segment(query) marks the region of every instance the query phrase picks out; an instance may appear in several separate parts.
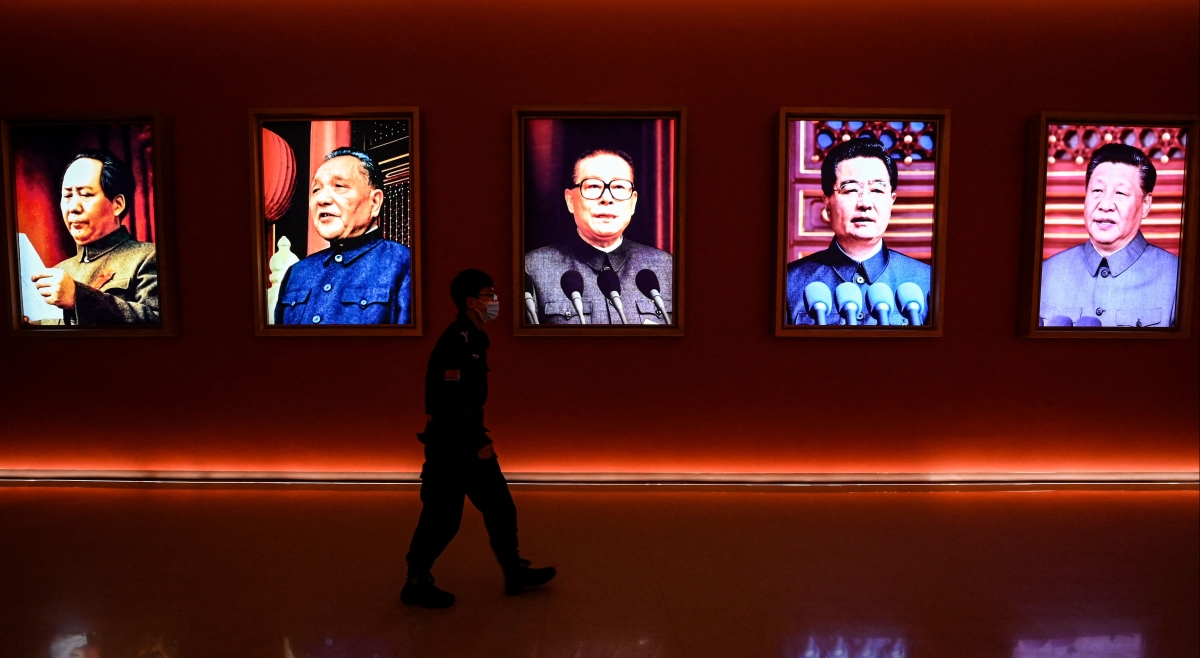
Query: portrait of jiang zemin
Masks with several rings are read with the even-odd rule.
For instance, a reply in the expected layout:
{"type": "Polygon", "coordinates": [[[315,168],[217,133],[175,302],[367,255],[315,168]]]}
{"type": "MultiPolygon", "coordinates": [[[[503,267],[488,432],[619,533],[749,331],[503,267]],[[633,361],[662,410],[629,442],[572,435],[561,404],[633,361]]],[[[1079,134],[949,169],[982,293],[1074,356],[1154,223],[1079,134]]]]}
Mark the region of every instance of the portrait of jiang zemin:
{"type": "Polygon", "coordinates": [[[417,273],[415,247],[417,243],[415,117],[411,115],[378,117],[283,117],[260,114],[256,123],[259,170],[259,263],[260,333],[284,334],[307,327],[309,333],[329,333],[328,327],[394,328],[399,333],[417,331],[416,310],[417,273]]]}
{"type": "Polygon", "coordinates": [[[1188,187],[1191,129],[1187,122],[1173,125],[1094,121],[1047,119],[1040,122],[1041,138],[1034,154],[1041,169],[1033,280],[1037,281],[1033,332],[1094,332],[1106,330],[1131,334],[1180,328],[1185,250],[1185,213],[1193,204],[1188,187]]]}
{"type": "Polygon", "coordinates": [[[518,110],[515,116],[516,224],[517,320],[518,333],[552,333],[575,327],[574,333],[617,335],[677,333],[680,329],[681,211],[680,207],[682,111],[601,113],[518,110]]]}
{"type": "Polygon", "coordinates": [[[156,189],[158,147],[153,119],[100,123],[4,124],[9,212],[9,237],[13,293],[14,327],[19,331],[51,328],[86,333],[101,330],[152,333],[163,331],[162,238],[161,190],[156,189]]]}
{"type": "Polygon", "coordinates": [[[820,114],[784,110],[781,114],[780,274],[781,294],[777,335],[838,335],[889,332],[929,335],[940,330],[938,297],[944,189],[940,188],[945,165],[947,116],[939,114],[872,116],[820,114]]]}

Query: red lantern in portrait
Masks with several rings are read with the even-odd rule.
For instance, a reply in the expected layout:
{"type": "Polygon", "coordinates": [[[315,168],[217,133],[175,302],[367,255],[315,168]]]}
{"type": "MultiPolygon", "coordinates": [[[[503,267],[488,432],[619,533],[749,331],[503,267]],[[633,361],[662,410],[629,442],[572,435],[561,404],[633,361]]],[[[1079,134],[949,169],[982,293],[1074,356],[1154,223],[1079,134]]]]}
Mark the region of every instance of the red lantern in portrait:
{"type": "Polygon", "coordinates": [[[296,162],[293,150],[285,140],[275,133],[264,128],[262,132],[262,147],[263,199],[264,217],[267,222],[275,222],[287,212],[291,205],[296,182],[296,162]]]}

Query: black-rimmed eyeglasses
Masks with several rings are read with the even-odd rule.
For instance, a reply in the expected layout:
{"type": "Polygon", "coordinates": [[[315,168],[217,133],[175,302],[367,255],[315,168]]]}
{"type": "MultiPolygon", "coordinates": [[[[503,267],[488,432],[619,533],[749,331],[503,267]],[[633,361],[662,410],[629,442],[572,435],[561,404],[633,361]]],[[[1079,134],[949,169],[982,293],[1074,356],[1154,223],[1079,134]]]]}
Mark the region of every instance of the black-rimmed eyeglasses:
{"type": "Polygon", "coordinates": [[[622,179],[615,179],[607,183],[599,179],[587,178],[573,186],[580,189],[581,196],[588,200],[596,200],[601,198],[607,189],[613,200],[618,201],[630,200],[635,190],[633,182],[622,179]]]}

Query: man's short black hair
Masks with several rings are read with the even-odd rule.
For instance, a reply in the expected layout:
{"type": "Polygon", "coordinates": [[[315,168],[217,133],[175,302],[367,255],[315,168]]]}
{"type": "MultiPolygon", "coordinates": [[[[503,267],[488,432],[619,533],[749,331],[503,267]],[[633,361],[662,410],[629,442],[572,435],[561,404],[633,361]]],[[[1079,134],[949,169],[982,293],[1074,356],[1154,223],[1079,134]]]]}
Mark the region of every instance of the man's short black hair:
{"type": "Polygon", "coordinates": [[[466,312],[466,299],[477,297],[483,289],[494,286],[491,276],[481,270],[473,269],[466,269],[457,274],[451,283],[450,290],[451,296],[459,312],[466,312]]]}
{"type": "Polygon", "coordinates": [[[1139,148],[1121,143],[1113,143],[1100,147],[1094,151],[1086,171],[1085,186],[1089,185],[1093,172],[1098,165],[1106,162],[1126,165],[1138,169],[1140,178],[1140,186],[1143,194],[1151,194],[1156,184],[1157,174],[1156,169],[1149,158],[1139,148]]]}
{"type": "Polygon", "coordinates": [[[384,185],[383,174],[378,166],[367,153],[359,150],[348,147],[340,147],[330,152],[325,158],[325,161],[338,157],[347,156],[354,157],[359,160],[367,177],[370,184],[373,188],[382,190],[384,185]]]}
{"type": "Polygon", "coordinates": [[[822,165],[821,174],[822,191],[827,198],[833,195],[836,178],[837,165],[844,161],[856,158],[875,158],[881,160],[886,166],[893,193],[898,185],[898,173],[897,166],[887,152],[885,147],[878,140],[868,137],[860,137],[839,143],[830,149],[822,165]]]}
{"type": "Polygon", "coordinates": [[[634,164],[631,156],[622,150],[606,149],[594,149],[585,152],[575,159],[571,172],[571,186],[578,183],[578,179],[579,164],[583,161],[590,158],[603,155],[608,155],[618,157],[624,161],[629,165],[631,172],[631,177],[635,177],[634,168],[634,164]]]}
{"type": "Polygon", "coordinates": [[[133,193],[135,189],[135,181],[130,167],[110,152],[103,150],[90,150],[77,153],[64,170],[64,180],[67,168],[76,161],[83,159],[91,159],[101,163],[100,181],[101,191],[110,202],[115,200],[118,196],[123,196],[125,201],[123,211],[118,215],[118,219],[123,219],[129,212],[133,202],[133,193]]]}

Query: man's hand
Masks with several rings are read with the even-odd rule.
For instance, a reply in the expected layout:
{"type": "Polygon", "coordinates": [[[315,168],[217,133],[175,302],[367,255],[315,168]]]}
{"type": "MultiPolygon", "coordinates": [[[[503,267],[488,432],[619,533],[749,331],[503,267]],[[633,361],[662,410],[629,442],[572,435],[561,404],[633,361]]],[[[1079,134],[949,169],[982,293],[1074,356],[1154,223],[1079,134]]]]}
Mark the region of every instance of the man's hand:
{"type": "Polygon", "coordinates": [[[489,444],[480,449],[477,453],[478,459],[489,459],[495,457],[496,455],[493,444],[489,444]]]}
{"type": "Polygon", "coordinates": [[[31,280],[47,303],[68,310],[74,308],[76,301],[75,297],[76,289],[75,281],[61,269],[50,268],[40,271],[32,275],[31,280]]]}

